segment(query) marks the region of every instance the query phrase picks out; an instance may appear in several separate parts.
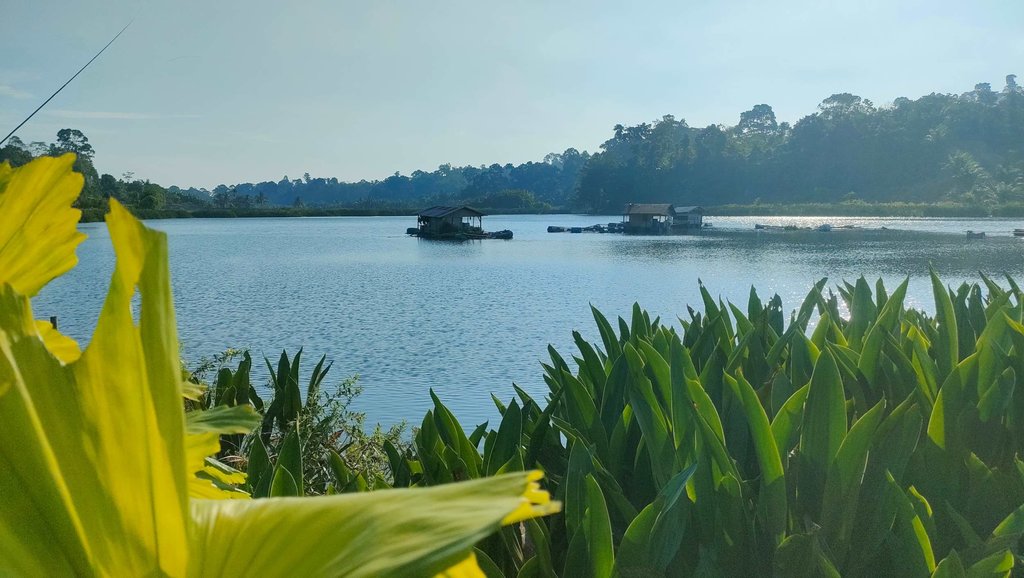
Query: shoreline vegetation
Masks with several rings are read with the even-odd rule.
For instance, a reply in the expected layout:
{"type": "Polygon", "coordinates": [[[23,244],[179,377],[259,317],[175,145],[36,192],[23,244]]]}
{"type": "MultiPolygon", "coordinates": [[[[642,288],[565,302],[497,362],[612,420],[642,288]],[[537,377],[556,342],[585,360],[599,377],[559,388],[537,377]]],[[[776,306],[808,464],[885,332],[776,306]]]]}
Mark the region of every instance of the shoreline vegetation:
{"type": "MultiPolygon", "coordinates": [[[[956,203],[871,203],[859,202],[825,203],[736,204],[705,207],[705,217],[737,216],[808,217],[880,217],[933,218],[1024,218],[1024,203],[984,206],[956,203]]],[[[415,216],[422,207],[371,207],[261,207],[178,209],[137,209],[134,213],[143,220],[203,218],[249,218],[415,216]]],[[[578,213],[565,208],[551,207],[543,209],[521,208],[475,208],[487,214],[518,215],[571,214],[603,215],[603,213],[578,213]]],[[[99,209],[84,209],[80,223],[103,222],[105,212],[99,209]]]]}
{"type": "Polygon", "coordinates": [[[446,162],[435,169],[351,182],[304,173],[301,177],[217,185],[211,189],[160,185],[126,172],[119,177],[99,173],[94,163],[96,152],[83,131],[67,127],[57,132],[55,142],[25,142],[14,136],[0,149],[0,160],[16,167],[42,156],[76,153],[75,170],[85,177],[82,192],[76,203],[86,221],[101,220],[110,199],[116,199],[142,218],[380,215],[410,215],[426,207],[467,205],[490,214],[571,212],[598,215],[618,214],[627,203],[667,203],[708,208],[707,215],[889,216],[900,217],[1024,217],[1024,90],[1011,73],[1000,90],[985,82],[962,94],[927,94],[914,100],[902,97],[881,105],[851,93],[833,94],[819,103],[817,110],[792,123],[778,120],[771,106],[759,103],[740,114],[736,125],[714,124],[700,129],[671,114],[632,126],[615,125],[609,138],[592,153],[573,148],[547,154],[539,161],[456,166],[446,162]]]}

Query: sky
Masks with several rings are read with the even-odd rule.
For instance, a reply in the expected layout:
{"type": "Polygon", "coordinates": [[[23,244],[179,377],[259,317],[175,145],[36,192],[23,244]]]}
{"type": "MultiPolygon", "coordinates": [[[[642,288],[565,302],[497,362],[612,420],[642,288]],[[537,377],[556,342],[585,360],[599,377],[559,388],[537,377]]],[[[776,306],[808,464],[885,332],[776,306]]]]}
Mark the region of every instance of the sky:
{"type": "Polygon", "coordinates": [[[101,57],[16,134],[24,141],[55,141],[57,131],[66,127],[82,130],[95,148],[97,170],[119,176],[128,171],[164,185],[207,187],[311,175],[352,181],[435,169],[439,164],[468,165],[534,161],[569,147],[595,152],[617,124],[632,125],[671,114],[695,126],[737,123],[740,113],[761,102],[771,105],[780,121],[796,122],[832,93],[852,92],[883,106],[901,96],[966,92],[982,81],[1000,90],[1008,73],[1024,74],[1024,0],[845,0],[678,1],[528,0],[497,2],[482,0],[318,0],[283,2],[276,0],[93,0],[5,0],[0,34],[0,136],[4,136],[130,21],[132,26],[101,57]]]}

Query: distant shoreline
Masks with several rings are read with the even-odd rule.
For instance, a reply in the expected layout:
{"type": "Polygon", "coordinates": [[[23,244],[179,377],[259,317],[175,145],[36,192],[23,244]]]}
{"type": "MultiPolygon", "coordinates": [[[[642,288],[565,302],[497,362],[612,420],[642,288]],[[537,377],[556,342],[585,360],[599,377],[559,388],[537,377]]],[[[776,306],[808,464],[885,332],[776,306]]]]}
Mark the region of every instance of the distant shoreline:
{"type": "MultiPolygon", "coordinates": [[[[1024,218],[1024,204],[1011,204],[988,207],[947,203],[883,203],[846,202],[842,203],[813,203],[722,205],[705,207],[705,217],[733,216],[893,217],[972,218],[1024,218]]],[[[234,208],[189,210],[185,209],[135,210],[136,216],[144,220],[201,218],[267,218],[300,217],[375,216],[415,216],[419,208],[285,207],[268,207],[264,208],[234,208]]],[[[577,214],[606,215],[610,213],[578,213],[562,208],[539,211],[533,209],[481,208],[485,214],[528,215],[559,214],[577,214]]],[[[103,212],[97,209],[84,209],[80,223],[103,221],[103,212]]]]}

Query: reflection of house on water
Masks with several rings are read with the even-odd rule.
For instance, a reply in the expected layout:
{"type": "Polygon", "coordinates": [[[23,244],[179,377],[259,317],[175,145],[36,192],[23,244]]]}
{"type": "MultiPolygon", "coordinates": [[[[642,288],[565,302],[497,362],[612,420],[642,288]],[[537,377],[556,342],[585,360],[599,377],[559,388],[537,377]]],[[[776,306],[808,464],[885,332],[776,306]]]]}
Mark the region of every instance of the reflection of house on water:
{"type": "Polygon", "coordinates": [[[631,203],[626,206],[623,215],[624,230],[625,234],[644,235],[659,235],[682,234],[700,229],[703,225],[703,207],[694,206],[677,207],[671,204],[645,204],[631,203]]]}

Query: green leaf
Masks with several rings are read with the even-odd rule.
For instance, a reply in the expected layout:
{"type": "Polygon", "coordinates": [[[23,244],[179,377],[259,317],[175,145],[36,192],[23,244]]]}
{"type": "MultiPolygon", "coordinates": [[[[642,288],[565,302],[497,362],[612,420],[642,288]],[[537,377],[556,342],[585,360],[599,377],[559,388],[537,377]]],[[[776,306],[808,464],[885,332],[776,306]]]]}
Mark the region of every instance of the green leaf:
{"type": "Polygon", "coordinates": [[[678,552],[687,523],[690,502],[685,496],[686,486],[697,468],[696,462],[673,477],[661,490],[653,502],[648,505],[632,520],[621,540],[615,564],[616,574],[622,576],[633,576],[656,575],[664,572],[678,552]]]}
{"type": "Polygon", "coordinates": [[[847,431],[844,389],[834,357],[827,349],[819,357],[814,369],[807,395],[800,438],[800,468],[799,493],[803,511],[815,518],[819,516],[824,489],[826,476],[830,466],[839,450],[847,431]]]}
{"type": "Polygon", "coordinates": [[[1009,577],[1015,563],[1014,555],[1008,550],[1004,550],[996,553],[981,560],[970,566],[967,570],[967,578],[1009,577]]]}
{"type": "Polygon", "coordinates": [[[936,309],[937,333],[938,337],[934,344],[936,364],[939,370],[938,379],[943,381],[959,362],[958,337],[957,321],[954,308],[947,289],[938,277],[934,269],[929,268],[936,309]]]}
{"type": "Polygon", "coordinates": [[[778,412],[772,422],[771,429],[776,445],[781,455],[788,454],[798,441],[803,419],[805,403],[809,392],[810,384],[808,383],[793,393],[778,412]]]}
{"type": "Polygon", "coordinates": [[[893,494],[896,498],[897,512],[891,535],[889,539],[893,554],[892,558],[897,568],[898,576],[930,576],[935,569],[935,562],[930,539],[921,519],[907,495],[898,485],[891,475],[887,473],[887,481],[891,485],[893,494]]]}
{"type": "Polygon", "coordinates": [[[874,440],[875,433],[884,416],[885,400],[883,399],[856,422],[850,429],[829,468],[824,491],[822,522],[833,542],[843,546],[837,554],[840,558],[846,555],[845,547],[848,547],[848,540],[853,528],[860,498],[860,493],[869,450],[874,440]]]}
{"type": "Polygon", "coordinates": [[[585,516],[584,529],[589,557],[589,576],[604,578],[611,576],[614,565],[614,548],[612,540],[612,530],[608,511],[602,491],[593,475],[588,474],[585,480],[587,508],[585,516]]]}
{"type": "Polygon", "coordinates": [[[285,437],[276,463],[270,488],[270,497],[287,497],[304,495],[302,457],[302,452],[297,427],[291,430],[285,437]]]}
{"type": "Polygon", "coordinates": [[[983,422],[987,422],[994,418],[1002,417],[1010,403],[1015,389],[1015,373],[1012,367],[1007,367],[996,381],[994,386],[983,394],[978,404],[979,417],[983,422]]]}
{"type": "Polygon", "coordinates": [[[886,341],[885,337],[899,328],[899,318],[909,281],[908,277],[892,294],[880,312],[876,322],[867,333],[861,353],[859,368],[871,385],[875,387],[877,379],[883,347],[886,341]]]}
{"type": "Polygon", "coordinates": [[[186,431],[191,434],[209,433],[226,434],[242,434],[249,433],[261,422],[261,418],[250,405],[231,406],[221,405],[207,410],[186,412],[186,431]]]}
{"type": "Polygon", "coordinates": [[[817,536],[808,534],[795,534],[788,537],[776,550],[773,562],[773,575],[782,578],[840,578],[840,574],[833,563],[824,552],[817,536]]]}
{"type": "Polygon", "coordinates": [[[273,466],[265,446],[260,436],[254,436],[251,443],[247,471],[247,481],[250,493],[257,498],[269,497],[270,486],[273,476],[273,466]]]}
{"type": "Polygon", "coordinates": [[[621,354],[621,348],[620,343],[612,327],[605,316],[595,307],[591,305],[591,310],[594,318],[597,325],[607,354],[610,359],[617,359],[621,354]]]}
{"type": "Polygon", "coordinates": [[[484,475],[492,475],[513,456],[520,446],[522,441],[522,413],[517,402],[513,399],[505,411],[493,445],[484,457],[484,475]]]}
{"type": "Polygon", "coordinates": [[[938,564],[931,578],[966,578],[967,574],[962,562],[956,550],[952,550],[949,555],[938,564]]]}
{"type": "Polygon", "coordinates": [[[731,391],[744,411],[753,441],[760,469],[761,489],[759,508],[763,511],[765,527],[777,546],[784,538],[788,513],[787,506],[786,485],[782,461],[765,412],[751,385],[739,374],[736,378],[726,375],[725,379],[731,391]]]}

